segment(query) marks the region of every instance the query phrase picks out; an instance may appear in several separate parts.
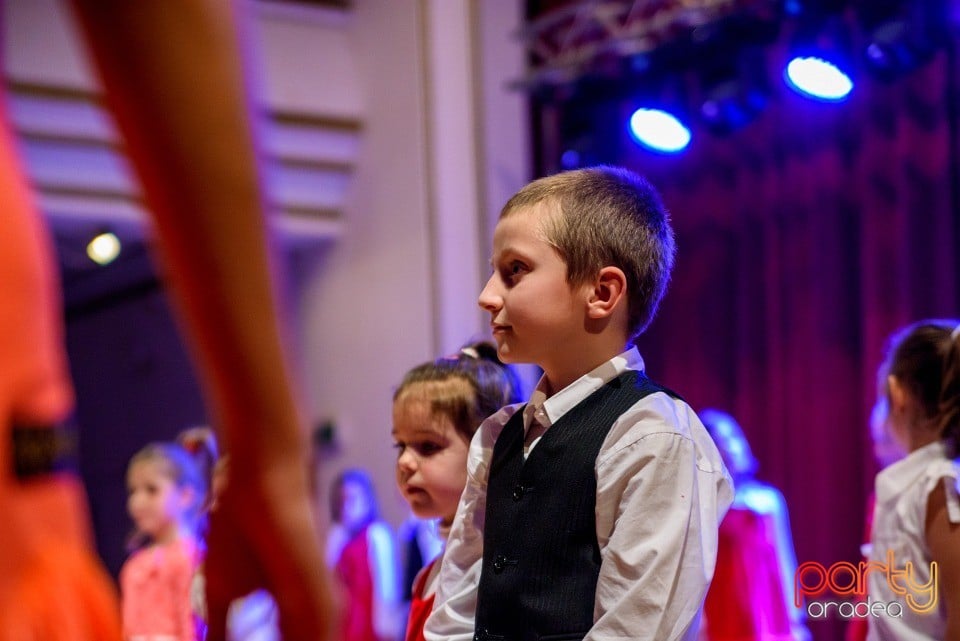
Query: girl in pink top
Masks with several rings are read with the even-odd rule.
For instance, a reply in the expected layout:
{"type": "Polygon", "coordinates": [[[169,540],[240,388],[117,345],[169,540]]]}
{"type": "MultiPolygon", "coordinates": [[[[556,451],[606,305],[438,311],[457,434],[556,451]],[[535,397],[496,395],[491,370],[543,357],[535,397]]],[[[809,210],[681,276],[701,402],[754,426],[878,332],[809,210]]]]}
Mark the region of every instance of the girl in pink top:
{"type": "Polygon", "coordinates": [[[140,450],[131,460],[127,471],[128,512],[135,525],[133,544],[139,546],[122,567],[120,575],[123,633],[127,641],[197,641],[202,638],[202,627],[191,608],[190,589],[194,574],[202,558],[201,532],[209,486],[209,472],[200,454],[192,454],[176,443],[153,443],[140,450]]]}

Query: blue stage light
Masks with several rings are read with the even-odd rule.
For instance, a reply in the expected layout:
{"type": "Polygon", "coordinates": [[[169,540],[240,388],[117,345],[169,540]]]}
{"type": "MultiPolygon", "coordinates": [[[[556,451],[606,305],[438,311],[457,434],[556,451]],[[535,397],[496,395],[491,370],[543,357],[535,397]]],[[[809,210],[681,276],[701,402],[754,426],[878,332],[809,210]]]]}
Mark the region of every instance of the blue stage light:
{"type": "Polygon", "coordinates": [[[853,89],[853,83],[850,77],[838,67],[829,61],[815,57],[797,57],[790,61],[784,75],[788,85],[802,95],[827,102],[837,102],[845,100],[853,89]]]}
{"type": "Polygon", "coordinates": [[[668,153],[678,153],[687,147],[691,139],[691,132],[680,120],[673,115],[660,109],[640,108],[632,114],[629,124],[630,132],[635,141],[651,150],[668,153]]]}
{"type": "Polygon", "coordinates": [[[950,25],[947,0],[924,0],[909,2],[878,2],[864,3],[859,9],[858,15],[867,36],[867,42],[863,50],[865,65],[868,71],[881,80],[891,81],[924,65],[950,42],[950,25]]]}
{"type": "Polygon", "coordinates": [[[705,61],[699,73],[700,100],[699,115],[702,122],[711,132],[720,135],[728,134],[746,125],[759,116],[767,104],[771,93],[767,76],[765,58],[758,47],[740,45],[740,49],[727,49],[718,51],[711,61],[705,61]]]}

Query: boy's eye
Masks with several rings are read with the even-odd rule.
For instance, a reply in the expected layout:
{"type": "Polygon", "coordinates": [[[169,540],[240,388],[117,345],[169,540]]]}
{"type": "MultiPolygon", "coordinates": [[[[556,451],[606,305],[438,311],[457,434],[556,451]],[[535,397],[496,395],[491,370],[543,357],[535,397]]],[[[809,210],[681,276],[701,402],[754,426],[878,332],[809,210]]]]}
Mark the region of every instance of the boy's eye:
{"type": "Polygon", "coordinates": [[[518,261],[514,261],[509,263],[504,270],[504,277],[507,282],[510,283],[514,282],[518,276],[522,275],[527,269],[526,265],[518,261]]]}

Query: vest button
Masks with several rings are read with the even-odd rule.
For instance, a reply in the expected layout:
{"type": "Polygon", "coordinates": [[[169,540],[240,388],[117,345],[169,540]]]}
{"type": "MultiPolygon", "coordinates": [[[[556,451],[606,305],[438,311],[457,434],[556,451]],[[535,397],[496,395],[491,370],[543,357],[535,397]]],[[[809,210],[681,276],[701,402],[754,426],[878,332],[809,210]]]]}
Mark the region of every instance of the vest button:
{"type": "Polygon", "coordinates": [[[513,500],[516,502],[520,501],[523,497],[525,489],[522,484],[517,484],[513,490],[512,495],[513,500]]]}
{"type": "Polygon", "coordinates": [[[504,556],[498,555],[493,562],[493,568],[495,573],[499,574],[504,570],[507,560],[504,556]]]}

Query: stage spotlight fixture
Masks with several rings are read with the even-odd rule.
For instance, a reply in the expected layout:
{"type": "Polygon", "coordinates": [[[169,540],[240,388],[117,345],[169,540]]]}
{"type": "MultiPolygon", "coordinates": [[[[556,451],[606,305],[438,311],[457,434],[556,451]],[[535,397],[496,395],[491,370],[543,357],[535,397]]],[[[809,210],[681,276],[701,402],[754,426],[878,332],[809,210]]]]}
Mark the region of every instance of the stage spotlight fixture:
{"type": "Polygon", "coordinates": [[[701,105],[700,112],[704,124],[712,131],[719,134],[725,134],[737,130],[755,119],[767,104],[768,95],[760,89],[746,85],[740,79],[732,79],[728,81],[716,84],[708,90],[701,105]]]}
{"type": "Polygon", "coordinates": [[[611,164],[615,161],[624,142],[623,138],[622,123],[625,117],[619,100],[609,99],[595,101],[593,93],[583,96],[579,96],[565,104],[562,113],[559,109],[554,114],[557,130],[557,138],[551,138],[549,144],[553,150],[548,157],[545,153],[544,160],[547,166],[565,170],[569,170],[594,165],[611,164]]]}
{"type": "Polygon", "coordinates": [[[680,153],[689,145],[692,136],[691,131],[692,114],[690,109],[691,103],[689,76],[681,72],[662,74],[645,78],[635,84],[633,88],[633,103],[637,108],[631,113],[627,125],[630,135],[634,142],[649,150],[666,154],[680,153]]]}
{"type": "Polygon", "coordinates": [[[674,114],[658,108],[639,108],[630,116],[629,127],[632,138],[641,145],[651,150],[664,153],[678,153],[687,147],[691,139],[690,129],[674,114]]]}
{"type": "Polygon", "coordinates": [[[876,0],[863,3],[858,12],[860,23],[867,35],[867,41],[863,53],[866,68],[876,77],[884,81],[891,81],[929,62],[947,42],[949,25],[946,0],[925,0],[903,1],[876,0]]]}
{"type": "Polygon", "coordinates": [[[852,62],[852,45],[849,31],[840,14],[808,14],[803,16],[790,46],[790,59],[784,71],[784,80],[793,90],[806,97],[829,102],[837,102],[845,100],[853,89],[852,62]]]}
{"type": "Polygon", "coordinates": [[[726,134],[746,125],[760,114],[769,100],[770,92],[765,69],[765,59],[761,47],[744,47],[729,51],[714,64],[705,64],[699,72],[699,80],[701,93],[700,116],[705,126],[714,133],[726,134]]]}
{"type": "Polygon", "coordinates": [[[118,256],[121,250],[121,243],[117,236],[109,232],[105,232],[99,234],[90,241],[87,246],[87,254],[90,259],[99,265],[104,266],[114,261],[118,256]]]}
{"type": "Polygon", "coordinates": [[[560,159],[560,166],[562,170],[571,170],[580,168],[582,166],[581,155],[579,151],[575,149],[567,149],[562,152],[560,159]]]}
{"type": "Polygon", "coordinates": [[[789,86],[802,95],[826,102],[837,102],[845,100],[853,89],[853,82],[847,74],[829,61],[815,57],[796,57],[788,63],[785,73],[785,78],[789,86]]]}

